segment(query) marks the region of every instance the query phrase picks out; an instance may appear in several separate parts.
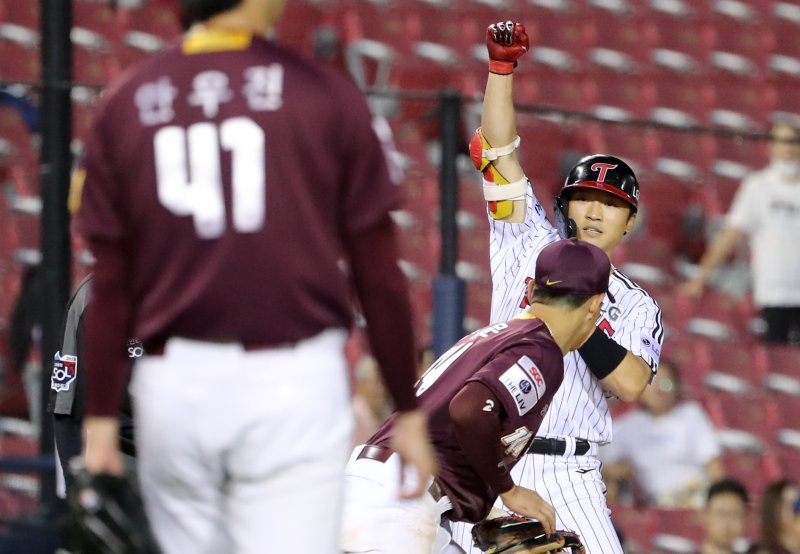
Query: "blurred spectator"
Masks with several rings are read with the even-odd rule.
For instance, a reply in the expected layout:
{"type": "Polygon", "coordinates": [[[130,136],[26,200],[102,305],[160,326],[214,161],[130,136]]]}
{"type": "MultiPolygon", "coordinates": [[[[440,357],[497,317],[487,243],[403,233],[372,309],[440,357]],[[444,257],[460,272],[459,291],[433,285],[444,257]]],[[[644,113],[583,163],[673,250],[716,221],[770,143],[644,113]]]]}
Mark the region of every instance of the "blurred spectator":
{"type": "Polygon", "coordinates": [[[653,382],[644,392],[639,401],[641,408],[625,413],[615,422],[613,442],[600,448],[600,457],[603,462],[603,475],[608,487],[608,498],[610,502],[620,501],[619,495],[637,488],[643,495],[646,503],[663,507],[700,507],[703,503],[703,494],[708,484],[724,477],[724,469],[719,458],[721,449],[712,423],[700,404],[695,401],[681,400],[679,373],[674,363],[663,359],[653,382]]]}
{"type": "Polygon", "coordinates": [[[742,546],[746,546],[744,535],[748,512],[748,495],[746,489],[739,481],[732,479],[723,479],[712,484],[708,491],[707,500],[702,516],[705,533],[699,554],[735,554],[743,551],[742,546]]]}
{"type": "Polygon", "coordinates": [[[765,341],[781,343],[789,342],[800,343],[800,251],[795,242],[800,230],[800,143],[791,141],[800,141],[800,120],[775,120],[771,132],[773,139],[770,145],[770,164],[765,168],[748,176],[739,188],[723,227],[714,238],[700,261],[697,273],[681,287],[681,293],[693,297],[701,296],[704,285],[714,270],[725,261],[745,234],[749,236],[754,299],[766,324],[765,341]]]}
{"type": "Polygon", "coordinates": [[[769,484],[765,490],[762,505],[761,517],[762,531],[762,544],[770,554],[800,554],[800,485],[791,479],[783,479],[769,484]]]}
{"type": "Polygon", "coordinates": [[[21,286],[12,311],[8,333],[8,365],[3,375],[0,396],[0,416],[30,419],[38,430],[41,413],[41,371],[40,350],[43,275],[37,264],[29,267],[22,274],[21,286]]]}

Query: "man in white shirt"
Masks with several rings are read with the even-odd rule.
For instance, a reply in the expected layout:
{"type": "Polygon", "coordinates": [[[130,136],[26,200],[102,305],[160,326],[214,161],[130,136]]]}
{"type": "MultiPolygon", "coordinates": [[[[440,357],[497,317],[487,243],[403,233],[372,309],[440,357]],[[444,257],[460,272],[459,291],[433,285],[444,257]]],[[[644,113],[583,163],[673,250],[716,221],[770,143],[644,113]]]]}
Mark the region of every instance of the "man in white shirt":
{"type": "Polygon", "coordinates": [[[613,492],[616,484],[621,488],[636,482],[649,504],[665,507],[702,507],[708,485],[724,476],[724,468],[720,459],[721,449],[713,424],[701,405],[695,401],[681,401],[679,373],[672,363],[662,359],[653,384],[645,390],[640,399],[643,409],[628,412],[615,420],[613,441],[600,447],[599,456],[603,464],[603,477],[613,492]]]}
{"type": "Polygon", "coordinates": [[[800,343],[800,250],[795,242],[800,230],[800,139],[800,120],[778,119],[771,128],[770,165],[748,176],[739,188],[723,227],[714,238],[700,261],[697,273],[680,288],[688,296],[696,297],[701,295],[705,284],[715,269],[725,261],[745,234],[749,237],[754,302],[760,309],[767,327],[763,340],[773,343],[800,343]]]}

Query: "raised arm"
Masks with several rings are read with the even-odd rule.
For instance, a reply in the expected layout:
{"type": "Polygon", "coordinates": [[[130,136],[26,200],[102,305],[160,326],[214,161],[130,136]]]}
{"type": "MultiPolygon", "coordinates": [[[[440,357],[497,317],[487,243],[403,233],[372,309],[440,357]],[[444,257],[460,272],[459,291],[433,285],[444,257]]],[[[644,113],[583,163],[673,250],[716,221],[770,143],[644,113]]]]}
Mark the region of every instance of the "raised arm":
{"type": "MultiPolygon", "coordinates": [[[[523,24],[506,21],[488,26],[486,39],[489,56],[489,73],[484,97],[481,121],[482,135],[492,147],[499,148],[512,143],[516,140],[517,134],[513,101],[513,70],[518,60],[528,49],[528,39],[523,24]]],[[[502,175],[512,182],[522,178],[524,173],[518,161],[516,150],[507,155],[498,157],[492,164],[502,175]]]]}
{"type": "Polygon", "coordinates": [[[515,151],[519,144],[516,129],[513,101],[513,70],[518,60],[528,49],[528,39],[523,24],[507,21],[490,25],[487,29],[486,39],[489,58],[489,74],[484,98],[481,125],[471,143],[471,153],[477,168],[483,172],[485,182],[484,195],[489,204],[489,213],[497,220],[519,223],[524,219],[527,182],[515,151]]]}

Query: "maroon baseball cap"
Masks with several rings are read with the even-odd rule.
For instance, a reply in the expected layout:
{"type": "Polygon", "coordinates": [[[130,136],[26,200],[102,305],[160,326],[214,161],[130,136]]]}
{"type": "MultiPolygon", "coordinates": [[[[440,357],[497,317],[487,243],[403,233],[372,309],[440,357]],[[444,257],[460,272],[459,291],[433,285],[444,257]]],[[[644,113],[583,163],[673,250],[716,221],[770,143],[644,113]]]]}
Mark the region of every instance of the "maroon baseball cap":
{"type": "Polygon", "coordinates": [[[592,244],[573,238],[553,242],[540,252],[536,263],[535,276],[535,283],[537,288],[563,294],[567,293],[590,296],[600,293],[606,293],[612,302],[616,302],[614,298],[608,291],[611,263],[605,252],[592,244]]]}

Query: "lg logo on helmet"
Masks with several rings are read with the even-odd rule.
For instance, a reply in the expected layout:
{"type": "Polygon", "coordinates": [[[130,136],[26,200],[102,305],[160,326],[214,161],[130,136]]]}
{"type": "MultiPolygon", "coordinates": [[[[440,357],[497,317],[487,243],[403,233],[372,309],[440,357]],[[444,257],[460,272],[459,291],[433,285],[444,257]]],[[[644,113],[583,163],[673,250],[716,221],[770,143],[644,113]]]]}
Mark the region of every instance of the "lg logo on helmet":
{"type": "Polygon", "coordinates": [[[598,162],[591,165],[591,170],[600,172],[596,182],[605,182],[606,175],[609,170],[617,168],[618,166],[617,164],[613,164],[603,163],[598,162]]]}

